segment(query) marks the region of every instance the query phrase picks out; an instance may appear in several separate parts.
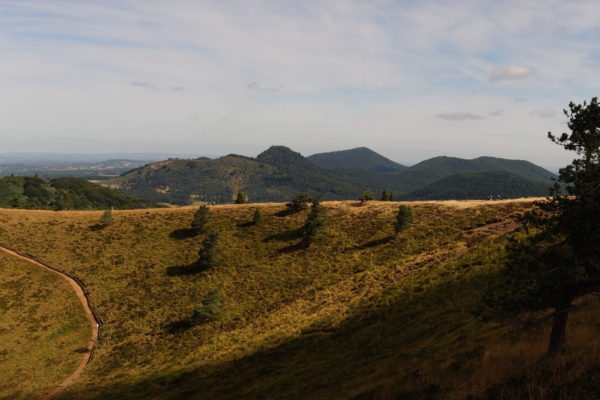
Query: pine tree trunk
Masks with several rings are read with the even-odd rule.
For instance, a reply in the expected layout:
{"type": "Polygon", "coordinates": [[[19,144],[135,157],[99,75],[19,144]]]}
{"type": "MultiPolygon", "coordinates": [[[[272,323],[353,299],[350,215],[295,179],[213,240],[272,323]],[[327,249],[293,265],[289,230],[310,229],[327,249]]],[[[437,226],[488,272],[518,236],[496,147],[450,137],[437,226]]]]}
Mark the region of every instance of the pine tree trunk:
{"type": "Polygon", "coordinates": [[[552,328],[548,350],[548,354],[554,354],[560,351],[564,348],[566,340],[566,328],[572,300],[571,298],[564,298],[555,308],[553,319],[552,328]]]}

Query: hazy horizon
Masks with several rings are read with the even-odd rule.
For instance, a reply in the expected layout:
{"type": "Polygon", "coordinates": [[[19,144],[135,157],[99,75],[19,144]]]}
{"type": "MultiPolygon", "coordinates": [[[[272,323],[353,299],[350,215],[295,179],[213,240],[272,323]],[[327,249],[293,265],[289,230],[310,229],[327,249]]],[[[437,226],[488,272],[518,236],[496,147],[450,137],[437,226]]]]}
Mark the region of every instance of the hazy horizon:
{"type": "Polygon", "coordinates": [[[533,3],[510,1],[500,3],[375,1],[367,3],[356,1],[258,2],[118,1],[27,0],[1,2],[0,53],[1,125],[0,152],[139,153],[149,152],[254,155],[279,142],[305,155],[365,146],[397,162],[410,164],[439,155],[467,158],[487,156],[527,160],[552,169],[564,165],[574,157],[546,139],[546,132],[562,133],[566,128],[562,111],[570,101],[581,102],[600,93],[600,46],[596,40],[600,31],[600,3],[592,1],[533,3]]]}

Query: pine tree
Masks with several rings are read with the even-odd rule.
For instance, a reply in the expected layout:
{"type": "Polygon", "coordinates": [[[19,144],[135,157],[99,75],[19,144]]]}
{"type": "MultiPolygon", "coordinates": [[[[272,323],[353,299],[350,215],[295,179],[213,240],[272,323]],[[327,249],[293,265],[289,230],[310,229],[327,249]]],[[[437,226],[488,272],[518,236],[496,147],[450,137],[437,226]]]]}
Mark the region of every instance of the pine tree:
{"type": "Polygon", "coordinates": [[[217,263],[216,257],[217,253],[217,245],[219,237],[218,232],[210,232],[204,239],[202,242],[202,248],[198,252],[199,258],[196,265],[201,271],[215,267],[217,263]]]}
{"type": "Polygon", "coordinates": [[[394,225],[394,237],[397,237],[398,235],[409,227],[412,221],[412,212],[411,208],[405,205],[400,205],[398,210],[396,214],[396,217],[394,225]]]}
{"type": "Polygon", "coordinates": [[[298,212],[303,210],[307,208],[307,203],[311,200],[309,196],[307,194],[303,193],[299,194],[293,198],[290,202],[286,203],[286,207],[292,212],[298,212]]]}
{"type": "Polygon", "coordinates": [[[304,225],[302,229],[302,243],[304,247],[308,247],[317,240],[323,231],[326,223],[326,218],[324,214],[324,209],[320,202],[320,198],[313,198],[312,202],[311,211],[307,217],[304,225]]]}
{"type": "Polygon", "coordinates": [[[373,193],[370,191],[365,191],[359,199],[359,200],[361,204],[364,204],[369,201],[373,200],[373,193]]]}
{"type": "Polygon", "coordinates": [[[195,324],[203,323],[217,320],[221,317],[224,312],[224,308],[220,293],[218,289],[211,289],[203,299],[200,306],[195,309],[192,316],[192,322],[195,324]]]}
{"type": "Polygon", "coordinates": [[[552,197],[544,202],[537,203],[538,210],[528,213],[522,220],[526,227],[513,238],[509,246],[506,265],[502,273],[503,289],[489,290],[483,298],[491,315],[512,318],[529,312],[553,309],[553,320],[548,349],[550,354],[560,351],[565,347],[567,321],[574,299],[600,290],[600,189],[600,105],[595,97],[589,103],[577,104],[571,103],[565,113],[569,119],[568,126],[571,132],[557,137],[548,132],[549,139],[580,157],[559,171],[559,180],[551,191],[552,197]]]}
{"type": "Polygon", "coordinates": [[[199,234],[205,232],[209,223],[211,218],[211,214],[210,209],[205,205],[201,205],[195,213],[192,220],[191,225],[191,229],[194,233],[199,234]]]}
{"type": "Polygon", "coordinates": [[[243,204],[247,202],[247,197],[244,192],[240,191],[238,191],[235,201],[236,204],[243,204]]]}
{"type": "Polygon", "coordinates": [[[112,209],[108,209],[103,212],[103,213],[99,221],[99,225],[103,227],[106,227],[112,224],[113,220],[112,213],[112,209]]]}
{"type": "Polygon", "coordinates": [[[263,218],[261,209],[257,207],[254,212],[252,222],[253,225],[257,225],[262,221],[262,217],[263,218]]]}

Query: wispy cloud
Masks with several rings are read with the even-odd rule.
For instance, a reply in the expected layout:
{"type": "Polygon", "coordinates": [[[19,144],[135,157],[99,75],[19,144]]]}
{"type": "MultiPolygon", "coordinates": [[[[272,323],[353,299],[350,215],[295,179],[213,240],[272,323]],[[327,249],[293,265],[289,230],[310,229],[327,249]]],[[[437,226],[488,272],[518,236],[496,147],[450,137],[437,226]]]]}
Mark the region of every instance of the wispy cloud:
{"type": "Polygon", "coordinates": [[[518,80],[528,78],[536,74],[536,69],[528,66],[512,65],[514,66],[510,66],[494,69],[491,73],[489,80],[492,82],[496,82],[518,80]]]}
{"type": "Polygon", "coordinates": [[[436,117],[441,119],[453,121],[476,120],[482,119],[483,117],[481,115],[467,112],[452,112],[450,113],[441,113],[436,115],[436,117]]]}
{"type": "Polygon", "coordinates": [[[553,110],[547,108],[545,109],[537,109],[531,112],[530,116],[534,117],[545,118],[552,118],[554,117],[558,114],[553,110]]]}
{"type": "Polygon", "coordinates": [[[131,86],[136,87],[148,89],[154,91],[158,90],[158,86],[150,82],[140,81],[131,81],[130,84],[131,86]]]}
{"type": "Polygon", "coordinates": [[[259,83],[255,81],[254,81],[246,85],[247,88],[252,90],[267,91],[278,91],[283,89],[283,85],[279,84],[280,85],[268,85],[259,83]]]}

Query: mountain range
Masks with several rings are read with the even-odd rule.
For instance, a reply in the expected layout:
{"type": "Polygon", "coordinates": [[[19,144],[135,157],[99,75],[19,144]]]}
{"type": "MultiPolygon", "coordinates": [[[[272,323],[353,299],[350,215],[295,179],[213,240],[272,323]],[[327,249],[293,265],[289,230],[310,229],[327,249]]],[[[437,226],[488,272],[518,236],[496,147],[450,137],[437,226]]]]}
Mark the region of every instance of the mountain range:
{"type": "Polygon", "coordinates": [[[356,199],[365,191],[372,191],[376,197],[384,190],[392,191],[396,199],[409,200],[446,199],[483,199],[492,194],[507,198],[547,195],[555,174],[530,162],[489,157],[481,157],[469,160],[451,157],[436,157],[408,167],[393,161],[365,147],[347,150],[316,154],[306,157],[284,146],[272,146],[255,158],[232,154],[214,159],[203,157],[195,159],[169,159],[137,168],[105,182],[127,193],[154,201],[183,205],[203,201],[220,203],[231,202],[238,191],[243,191],[252,202],[285,201],[299,193],[307,193],[320,196],[324,200],[356,199]]]}

